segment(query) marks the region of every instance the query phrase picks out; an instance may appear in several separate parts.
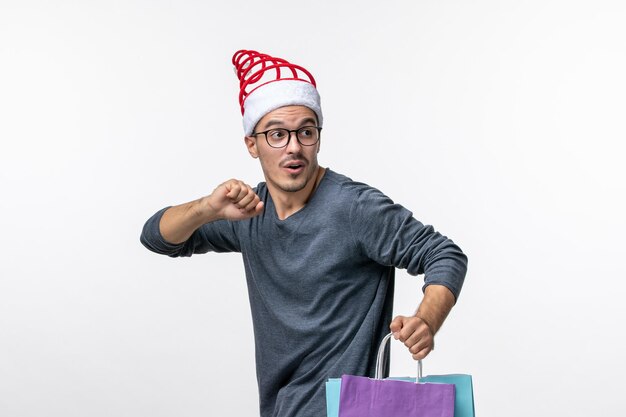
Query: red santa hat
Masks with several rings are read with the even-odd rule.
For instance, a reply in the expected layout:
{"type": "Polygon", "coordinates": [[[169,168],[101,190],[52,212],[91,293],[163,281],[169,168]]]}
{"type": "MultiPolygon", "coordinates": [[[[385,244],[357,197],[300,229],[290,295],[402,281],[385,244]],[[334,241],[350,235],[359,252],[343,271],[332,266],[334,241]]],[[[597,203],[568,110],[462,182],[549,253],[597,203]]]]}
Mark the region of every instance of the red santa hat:
{"type": "Polygon", "coordinates": [[[240,83],[239,101],[243,118],[244,131],[246,136],[252,134],[256,125],[263,116],[272,111],[283,106],[296,105],[306,106],[315,112],[320,128],[323,122],[320,98],[314,78],[309,71],[298,65],[292,64],[284,59],[274,57],[251,50],[239,50],[233,56],[232,61],[235,71],[240,83]]]}

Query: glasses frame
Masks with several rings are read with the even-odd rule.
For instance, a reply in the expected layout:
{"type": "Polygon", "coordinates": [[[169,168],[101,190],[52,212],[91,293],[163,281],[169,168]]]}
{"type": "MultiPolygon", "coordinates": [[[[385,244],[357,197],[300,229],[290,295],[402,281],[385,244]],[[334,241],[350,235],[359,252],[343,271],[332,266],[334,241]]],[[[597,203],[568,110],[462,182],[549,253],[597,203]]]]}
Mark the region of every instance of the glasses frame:
{"type": "Polygon", "coordinates": [[[318,126],[303,126],[297,129],[293,130],[282,128],[275,128],[269,129],[265,131],[253,133],[250,135],[255,137],[258,135],[263,134],[268,145],[269,146],[275,149],[279,149],[287,147],[291,141],[292,133],[296,133],[295,134],[296,139],[301,146],[313,146],[317,144],[321,138],[321,133],[322,127],[318,126]],[[271,144],[267,135],[270,131],[281,130],[288,132],[288,138],[286,143],[282,146],[275,146],[271,144]],[[318,133],[318,137],[316,142],[312,144],[304,144],[299,138],[298,132],[304,129],[310,129],[313,128],[317,129],[318,133]]]}

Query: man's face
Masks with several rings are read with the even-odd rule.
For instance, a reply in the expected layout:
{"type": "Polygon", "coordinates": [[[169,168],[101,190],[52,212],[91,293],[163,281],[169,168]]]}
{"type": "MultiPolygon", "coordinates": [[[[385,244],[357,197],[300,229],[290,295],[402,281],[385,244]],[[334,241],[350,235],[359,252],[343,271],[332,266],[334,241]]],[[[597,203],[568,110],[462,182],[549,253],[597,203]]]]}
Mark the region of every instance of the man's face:
{"type": "MultiPolygon", "coordinates": [[[[318,169],[317,154],[320,147],[320,143],[310,146],[303,146],[298,142],[293,132],[287,146],[282,148],[273,148],[269,146],[263,134],[246,137],[245,141],[251,155],[255,158],[259,158],[269,188],[287,193],[294,193],[305,189],[307,185],[311,185],[315,182],[318,169]]],[[[261,132],[275,128],[284,128],[293,130],[306,126],[317,126],[317,119],[315,113],[309,108],[302,106],[285,106],[266,114],[257,124],[254,132],[261,132]]]]}

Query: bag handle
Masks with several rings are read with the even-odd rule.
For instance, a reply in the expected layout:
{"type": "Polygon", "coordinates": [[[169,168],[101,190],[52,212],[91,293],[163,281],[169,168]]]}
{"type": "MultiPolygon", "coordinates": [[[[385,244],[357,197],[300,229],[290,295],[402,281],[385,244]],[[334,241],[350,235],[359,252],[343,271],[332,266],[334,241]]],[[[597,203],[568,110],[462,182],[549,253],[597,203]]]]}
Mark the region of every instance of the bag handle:
{"type": "MultiPolygon", "coordinates": [[[[377,356],[375,374],[375,379],[383,379],[383,368],[384,354],[385,348],[388,342],[392,338],[393,333],[388,333],[382,340],[379,347],[377,356]]],[[[417,375],[416,384],[422,377],[422,361],[418,359],[417,364],[417,375]]]]}

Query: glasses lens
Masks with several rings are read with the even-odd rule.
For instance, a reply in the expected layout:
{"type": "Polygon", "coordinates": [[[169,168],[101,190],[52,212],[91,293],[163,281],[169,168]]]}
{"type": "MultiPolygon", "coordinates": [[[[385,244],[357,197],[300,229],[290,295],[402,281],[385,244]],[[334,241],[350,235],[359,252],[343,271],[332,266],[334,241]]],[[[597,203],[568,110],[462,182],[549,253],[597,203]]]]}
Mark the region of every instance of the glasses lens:
{"type": "Polygon", "coordinates": [[[319,130],[315,127],[306,126],[308,127],[303,127],[297,130],[297,137],[300,143],[304,145],[309,145],[307,146],[313,145],[318,142],[319,136],[319,130]]]}
{"type": "Polygon", "coordinates": [[[289,131],[286,129],[274,129],[267,132],[266,135],[268,143],[273,147],[282,147],[286,145],[289,139],[289,131]]]}

